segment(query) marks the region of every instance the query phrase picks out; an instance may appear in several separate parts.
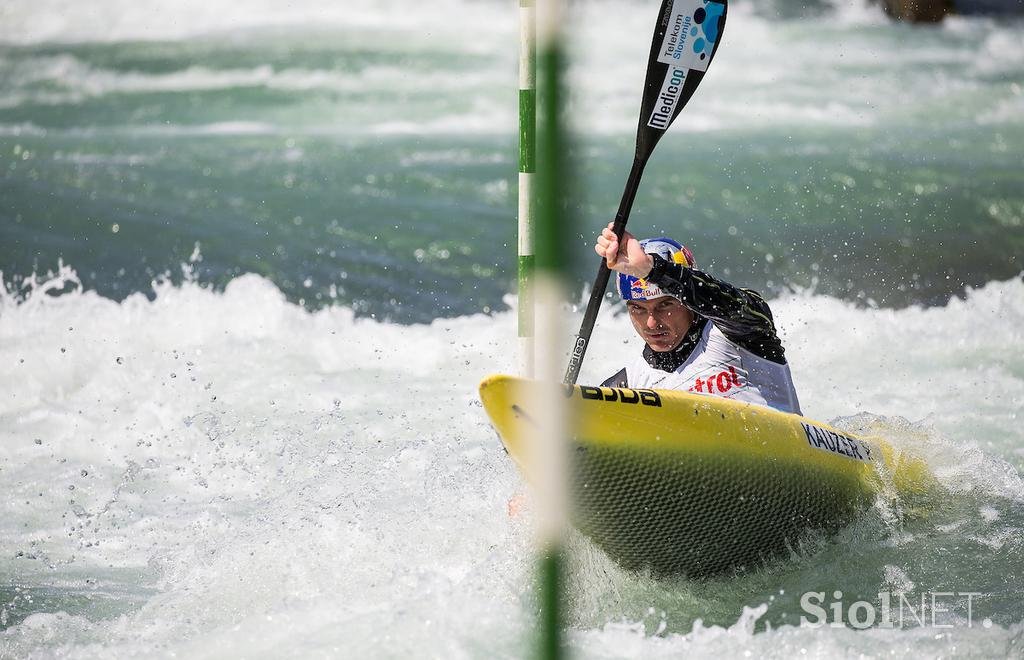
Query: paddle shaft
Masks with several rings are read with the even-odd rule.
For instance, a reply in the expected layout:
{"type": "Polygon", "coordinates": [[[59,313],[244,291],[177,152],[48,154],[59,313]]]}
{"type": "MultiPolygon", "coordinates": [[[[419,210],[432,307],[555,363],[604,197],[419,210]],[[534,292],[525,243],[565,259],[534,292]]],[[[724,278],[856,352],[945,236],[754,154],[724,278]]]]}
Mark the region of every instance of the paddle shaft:
{"type": "MultiPolygon", "coordinates": [[[[719,38],[725,24],[727,0],[662,0],[650,51],[638,128],[634,160],[613,225],[615,236],[621,241],[645,166],[657,143],[685,106],[702,80],[719,44],[719,38]],[[684,49],[681,39],[690,37],[694,40],[684,49]],[[710,43],[712,48],[709,54],[706,48],[710,43]]],[[[580,330],[575,339],[563,381],[567,385],[575,384],[587,349],[610,275],[606,261],[602,259],[580,330]]]]}
{"type": "MultiPolygon", "coordinates": [[[[611,273],[606,261],[602,258],[579,333],[575,337],[573,348],[563,382],[569,385],[575,384],[589,343],[600,307],[611,273]]],[[[613,230],[617,239],[621,241],[643,172],[651,151],[647,151],[642,154],[638,152],[633,162],[613,225],[613,230]]]]}

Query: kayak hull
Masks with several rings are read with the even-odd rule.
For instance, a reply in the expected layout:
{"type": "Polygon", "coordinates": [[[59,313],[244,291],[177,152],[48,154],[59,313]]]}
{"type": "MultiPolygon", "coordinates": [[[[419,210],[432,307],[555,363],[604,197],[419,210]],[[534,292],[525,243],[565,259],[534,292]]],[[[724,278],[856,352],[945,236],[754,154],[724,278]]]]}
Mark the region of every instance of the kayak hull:
{"type": "MultiPolygon", "coordinates": [[[[704,577],[752,567],[785,554],[808,530],[834,531],[850,523],[887,485],[912,490],[921,484],[924,465],[898,457],[880,438],[861,438],[806,418],[757,405],[683,392],[576,386],[559,388],[568,405],[570,514],[573,525],[621,566],[631,570],[648,570],[660,576],[704,577]]],[[[536,472],[530,460],[530,441],[539,434],[540,385],[511,376],[493,376],[480,383],[481,400],[507,451],[528,479],[536,472]]]]}

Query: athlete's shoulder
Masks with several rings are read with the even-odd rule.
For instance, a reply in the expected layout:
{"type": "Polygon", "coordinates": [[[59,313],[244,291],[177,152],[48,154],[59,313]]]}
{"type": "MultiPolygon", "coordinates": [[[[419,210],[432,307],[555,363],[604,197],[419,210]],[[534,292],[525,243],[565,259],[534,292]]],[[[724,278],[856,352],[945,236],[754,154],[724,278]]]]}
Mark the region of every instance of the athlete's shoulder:
{"type": "Polygon", "coordinates": [[[624,367],[601,383],[602,387],[625,388],[629,387],[627,371],[627,367],[624,367]]]}

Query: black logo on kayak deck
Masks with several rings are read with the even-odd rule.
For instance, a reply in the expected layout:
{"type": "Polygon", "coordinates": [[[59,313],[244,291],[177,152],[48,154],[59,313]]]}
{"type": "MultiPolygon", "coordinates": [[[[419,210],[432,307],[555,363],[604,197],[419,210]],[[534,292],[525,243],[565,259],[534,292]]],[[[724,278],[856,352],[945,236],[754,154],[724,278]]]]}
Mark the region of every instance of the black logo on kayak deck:
{"type": "MultiPolygon", "coordinates": [[[[579,386],[579,391],[583,399],[592,400],[616,401],[627,404],[635,404],[639,403],[646,406],[661,407],[662,403],[659,395],[655,390],[585,386],[579,386]]],[[[566,391],[567,397],[571,398],[576,388],[571,386],[566,391]]]]}

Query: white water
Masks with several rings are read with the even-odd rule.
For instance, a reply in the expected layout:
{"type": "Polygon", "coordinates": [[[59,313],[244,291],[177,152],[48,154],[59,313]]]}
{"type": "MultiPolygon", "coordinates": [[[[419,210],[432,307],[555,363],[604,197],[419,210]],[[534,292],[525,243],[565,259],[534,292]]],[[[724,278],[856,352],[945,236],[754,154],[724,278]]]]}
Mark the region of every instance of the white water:
{"type": "MultiPolygon", "coordinates": [[[[0,299],[0,588],[17,583],[24,591],[0,593],[0,657],[523,657],[532,632],[530,543],[524,523],[507,517],[504,503],[522,485],[476,403],[475,384],[487,373],[513,370],[514,312],[441,320],[427,326],[398,326],[356,318],[343,307],[309,313],[287,302],[269,281],[249,274],[218,294],[195,285],[157,286],[154,301],[137,294],[120,304],[80,290],[55,298],[38,289],[26,302],[0,299]]],[[[169,73],[124,72],[64,55],[13,59],[0,106],[76,102],[108,95],[256,87],[299,92],[364,93],[369,100],[298,118],[288,133],[346,130],[390,134],[515,132],[515,3],[359,1],[246,2],[191,0],[160,6],[124,1],[9,0],[0,7],[0,43],[13,44],[236,39],[249,49],[295,31],[340,43],[341,52],[369,49],[396,61],[358,70],[186,66],[169,73]],[[402,76],[401,59],[441,53],[481,66],[457,75],[402,76]],[[402,114],[380,114],[397,85],[411,92],[402,114]]],[[[1019,566],[1020,530],[999,525],[1002,509],[989,500],[1021,501],[1024,436],[1018,419],[1024,399],[1024,283],[995,282],[939,309],[874,310],[807,293],[773,301],[806,413],[824,420],[870,411],[899,429],[899,416],[913,421],[897,441],[925,435],[923,450],[946,489],[981,494],[983,504],[948,525],[950,576],[939,588],[975,589],[959,544],[975,542],[994,549],[992,574],[1019,566]]],[[[808,127],[986,127],[978,149],[1007,150],[998,130],[1024,121],[1024,93],[1014,74],[1024,67],[1020,25],[956,19],[933,31],[890,25],[876,12],[851,2],[820,18],[781,23],[734,5],[720,56],[673,134],[753,127],[784,135],[808,127]]],[[[732,627],[693,627],[648,609],[674,598],[682,611],[702,615],[712,596],[617,573],[595,558],[576,586],[572,646],[588,657],[836,657],[1018,653],[1024,629],[1018,609],[995,610],[992,627],[858,631],[787,626],[754,635],[750,625],[770,600],[740,592],[724,599],[732,627]]],[[[573,24],[575,111],[572,119],[584,130],[620,135],[628,153],[647,50],[651,18],[628,3],[587,3],[573,24]]],[[[637,346],[625,319],[604,310],[582,379],[603,380],[637,346]]],[[[246,117],[217,123],[114,126],[109,131],[225,134],[274,133],[283,119],[246,117]]],[[[919,564],[918,540],[893,533],[900,557],[872,579],[898,581],[919,564]]],[[[32,123],[0,126],[0,135],[41,134],[32,123]]],[[[850,553],[870,545],[851,532],[850,553]]],[[[460,155],[423,156],[465,165],[460,155]]],[[[837,564],[839,579],[854,579],[854,571],[837,564]]]]}
{"type": "MultiPolygon", "coordinates": [[[[311,313],[291,304],[266,280],[251,274],[236,279],[220,294],[192,284],[156,286],[154,301],[137,294],[119,304],[78,289],[68,269],[19,303],[5,295],[0,312],[0,479],[5,485],[0,531],[0,574],[35,590],[15,598],[54,596],[59,603],[0,633],[0,657],[367,657],[521,657],[530,639],[530,548],[523,522],[507,518],[505,501],[522,486],[477,403],[474,384],[487,373],[512,370],[513,312],[436,321],[428,326],[398,326],[357,318],[341,307],[311,313]],[[71,290],[56,298],[47,288],[71,290]]],[[[1024,282],[991,283],[942,309],[870,310],[807,293],[773,301],[806,411],[821,420],[864,411],[926,420],[935,448],[928,458],[948,488],[1020,500],[1024,489],[1013,467],[1023,462],[1024,433],[1016,421],[1024,395],[1024,282]]],[[[665,633],[597,599],[587,606],[587,589],[609,589],[600,571],[585,578],[578,597],[589,612],[572,633],[572,644],[587,657],[733,656],[745,653],[771,657],[879,654],[897,649],[935,655],[961,648],[998,653],[1022,626],[856,631],[788,627],[752,636],[752,614],[732,627],[665,633]]],[[[610,374],[636,345],[624,316],[604,311],[582,380],[610,374]]],[[[624,611],[643,608],[647,584],[624,611]]]]}
{"type": "MultiPolygon", "coordinates": [[[[259,2],[244,4],[190,0],[158,8],[123,0],[104,0],[99,11],[93,4],[51,0],[12,0],[0,9],[0,44],[159,42],[216,42],[226,48],[330,48],[340,53],[380,55],[375,60],[325,68],[275,67],[263,64],[213,69],[200,63],[160,73],[119,69],[85,62],[70,54],[40,54],[0,63],[8,87],[0,96],[0,109],[32,104],[59,105],[106,96],[253,88],[323,96],[296,124],[276,127],[293,133],[333,131],[383,134],[486,134],[514,132],[516,124],[517,13],[514,3],[449,0],[431,3],[305,0],[294,3],[259,2]],[[446,62],[433,70],[414,64],[420,60],[446,62]]],[[[810,128],[900,126],[952,122],[962,129],[976,124],[1018,127],[1023,120],[1024,89],[1015,78],[1024,67],[1020,24],[954,18],[934,30],[889,24],[880,11],[858,2],[842,2],[828,15],[787,21],[757,14],[752,3],[731,6],[724,40],[729,44],[716,56],[713,71],[673,129],[675,134],[788,127],[795,132],[810,128]]],[[[649,46],[651,15],[632,2],[603,2],[577,6],[568,20],[567,37],[572,45],[570,120],[581,133],[631,136],[635,132],[637,107],[649,46]]]]}

